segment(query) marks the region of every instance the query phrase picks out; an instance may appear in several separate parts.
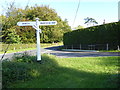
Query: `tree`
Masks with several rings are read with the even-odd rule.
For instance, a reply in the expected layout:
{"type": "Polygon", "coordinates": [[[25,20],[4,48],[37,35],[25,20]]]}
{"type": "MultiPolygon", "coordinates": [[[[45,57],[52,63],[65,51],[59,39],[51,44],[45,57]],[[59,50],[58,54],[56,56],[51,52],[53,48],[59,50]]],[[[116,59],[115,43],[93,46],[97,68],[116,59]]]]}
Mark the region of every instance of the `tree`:
{"type": "Polygon", "coordinates": [[[4,23],[1,24],[3,25],[2,32],[3,32],[2,35],[3,37],[1,38],[5,40],[3,41],[6,42],[5,39],[6,41],[5,37],[9,37],[7,35],[9,34],[5,34],[6,31],[7,33],[9,29],[14,27],[15,30],[17,35],[21,38],[21,42],[24,43],[35,43],[36,41],[36,37],[35,37],[36,35],[35,30],[31,27],[22,27],[16,26],[17,22],[20,21],[35,21],[36,16],[37,17],[41,20],[39,21],[56,21],[58,22],[57,25],[51,26],[40,26],[41,31],[42,29],[41,38],[41,42],[57,42],[62,41],[63,35],[66,31],[67,32],[71,31],[71,29],[69,25],[68,24],[67,20],[64,20],[64,21],[60,18],[61,17],[57,15],[56,11],[48,6],[44,6],[42,5],[40,6],[36,5],[33,7],[28,7],[24,9],[17,8],[15,8],[14,3],[10,5],[6,13],[6,15],[4,19],[3,20],[4,23]]]}
{"type": "Polygon", "coordinates": [[[26,18],[32,21],[37,17],[40,18],[40,21],[56,21],[58,22],[57,25],[53,26],[40,26],[41,30],[42,28],[41,38],[41,42],[55,42],[62,41],[63,35],[63,33],[71,31],[71,29],[69,25],[68,24],[68,23],[66,18],[64,21],[57,15],[56,11],[48,6],[39,6],[35,5],[34,7],[29,7],[31,8],[27,9],[25,16],[25,18],[26,18]]]}
{"type": "Polygon", "coordinates": [[[90,25],[90,27],[92,23],[94,27],[94,24],[98,24],[98,23],[95,19],[87,17],[88,18],[83,19],[85,20],[85,23],[83,23],[88,25],[86,26],[90,25]]]}
{"type": "MultiPolygon", "coordinates": [[[[22,15],[24,10],[20,9],[21,8],[16,8],[15,3],[16,2],[11,2],[11,4],[10,2],[6,8],[6,12],[5,16],[3,15],[0,16],[2,19],[2,23],[1,22],[0,24],[2,24],[2,31],[1,30],[2,35],[1,36],[2,40],[4,43],[10,41],[10,40],[7,39],[10,39],[11,35],[13,35],[11,34],[15,32],[11,32],[10,34],[7,33],[11,31],[9,31],[12,27],[12,30],[15,25],[16,27],[17,22],[21,20],[20,19],[24,18],[23,17],[23,15],[22,15]],[[5,37],[9,37],[9,38],[5,39],[7,38],[5,37]],[[6,39],[7,41],[5,41],[6,39]]],[[[17,32],[16,28],[14,28],[16,35],[20,36],[17,34],[17,32]]]]}
{"type": "Polygon", "coordinates": [[[4,36],[3,42],[6,43],[21,43],[21,37],[20,39],[19,34],[18,36],[14,28],[11,28],[6,31],[8,32],[5,32],[6,36],[5,38],[4,36]]]}
{"type": "Polygon", "coordinates": [[[24,10],[20,9],[21,8],[16,8],[15,3],[16,2],[12,2],[10,3],[9,3],[8,7],[5,8],[7,8],[5,17],[7,18],[5,19],[3,19],[5,23],[4,25],[6,25],[2,28],[4,29],[8,29],[16,25],[17,22],[22,18],[23,18],[23,14],[22,16],[24,10]]]}

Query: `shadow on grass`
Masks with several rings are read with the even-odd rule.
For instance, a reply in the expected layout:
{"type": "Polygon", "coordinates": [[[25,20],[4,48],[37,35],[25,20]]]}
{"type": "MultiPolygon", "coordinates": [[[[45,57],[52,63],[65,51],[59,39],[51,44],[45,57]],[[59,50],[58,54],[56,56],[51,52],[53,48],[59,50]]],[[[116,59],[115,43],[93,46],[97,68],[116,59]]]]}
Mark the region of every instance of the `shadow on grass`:
{"type": "MultiPolygon", "coordinates": [[[[16,76],[11,80],[14,80],[18,82],[18,83],[10,81],[10,84],[6,86],[3,87],[8,88],[44,88],[117,88],[118,86],[118,75],[114,74],[110,74],[102,73],[100,74],[96,73],[86,72],[81,70],[77,70],[72,68],[67,67],[63,67],[58,64],[59,60],[57,57],[57,60],[55,56],[47,55],[44,54],[42,57],[42,64],[35,62],[32,56],[26,56],[26,58],[32,58],[33,61],[31,62],[26,62],[24,56],[24,61],[22,57],[18,59],[19,58],[15,59],[14,57],[14,60],[9,62],[10,65],[10,63],[14,63],[14,65],[7,66],[8,64],[4,64],[7,62],[3,62],[3,77],[7,78],[4,80],[3,78],[3,82],[9,81],[10,77],[5,76],[8,74],[12,77],[12,76],[16,76]],[[20,74],[24,74],[23,77],[21,76],[24,79],[16,80],[20,75],[17,76],[15,72],[19,73],[20,74]],[[30,76],[31,80],[25,78],[29,78],[30,76]],[[27,72],[21,72],[23,71],[29,71],[27,72]],[[25,68],[21,70],[20,68],[25,68]],[[28,77],[25,77],[25,75],[27,76],[28,74],[28,77]],[[8,70],[8,68],[9,68],[11,69],[8,70]],[[16,68],[14,68],[14,67],[18,67],[16,68]],[[9,74],[8,72],[9,71],[9,74]]],[[[6,85],[5,83],[4,85],[6,85]]]]}

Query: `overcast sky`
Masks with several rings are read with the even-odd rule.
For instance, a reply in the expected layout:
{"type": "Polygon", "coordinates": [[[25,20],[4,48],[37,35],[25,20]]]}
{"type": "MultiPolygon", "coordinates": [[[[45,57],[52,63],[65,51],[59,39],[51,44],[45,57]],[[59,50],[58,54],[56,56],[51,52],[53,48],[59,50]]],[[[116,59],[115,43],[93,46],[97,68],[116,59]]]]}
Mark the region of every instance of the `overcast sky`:
{"type": "Polygon", "coordinates": [[[0,14],[4,14],[5,10],[5,8],[3,11],[2,7],[6,7],[6,3],[11,3],[9,2],[15,1],[15,5],[20,8],[24,8],[27,4],[30,6],[34,6],[35,4],[42,5],[42,4],[44,5],[48,5],[52,8],[55,9],[58,14],[63,20],[66,19],[68,20],[69,25],[73,27],[77,27],[78,25],[87,26],[84,23],[84,18],[89,17],[93,18],[100,24],[102,24],[104,19],[106,20],[106,23],[114,22],[118,21],[118,1],[120,1],[120,0],[80,0],[80,5],[74,25],[73,24],[74,19],[78,4],[79,0],[0,0],[1,7],[0,8],[0,14]]]}

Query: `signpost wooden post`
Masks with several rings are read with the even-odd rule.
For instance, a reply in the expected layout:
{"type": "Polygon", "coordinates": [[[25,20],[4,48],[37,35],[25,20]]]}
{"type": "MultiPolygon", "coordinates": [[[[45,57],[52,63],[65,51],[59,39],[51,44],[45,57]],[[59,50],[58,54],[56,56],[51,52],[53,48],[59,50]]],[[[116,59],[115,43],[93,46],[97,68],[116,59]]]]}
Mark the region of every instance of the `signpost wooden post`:
{"type": "Polygon", "coordinates": [[[19,22],[16,24],[19,26],[32,26],[35,30],[36,28],[36,32],[37,46],[37,61],[41,61],[41,56],[40,43],[40,34],[38,33],[42,33],[41,29],[39,29],[40,24],[41,25],[45,26],[43,25],[56,25],[57,23],[57,21],[39,21],[39,18],[36,18],[36,23],[35,21],[31,21],[19,22]]]}

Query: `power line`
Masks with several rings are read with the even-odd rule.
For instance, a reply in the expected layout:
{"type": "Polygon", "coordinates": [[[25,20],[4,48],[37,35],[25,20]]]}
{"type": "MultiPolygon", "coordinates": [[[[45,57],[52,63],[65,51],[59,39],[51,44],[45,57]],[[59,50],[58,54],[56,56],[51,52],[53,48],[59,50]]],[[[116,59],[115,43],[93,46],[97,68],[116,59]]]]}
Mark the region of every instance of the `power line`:
{"type": "Polygon", "coordinates": [[[80,4],[80,0],[79,0],[78,5],[75,16],[73,23],[73,27],[74,26],[77,15],[79,8],[80,4]]]}

